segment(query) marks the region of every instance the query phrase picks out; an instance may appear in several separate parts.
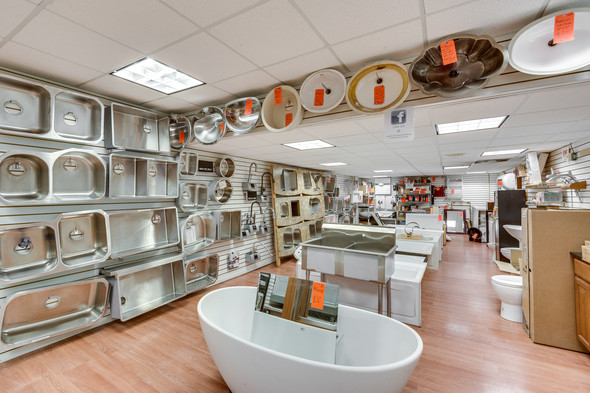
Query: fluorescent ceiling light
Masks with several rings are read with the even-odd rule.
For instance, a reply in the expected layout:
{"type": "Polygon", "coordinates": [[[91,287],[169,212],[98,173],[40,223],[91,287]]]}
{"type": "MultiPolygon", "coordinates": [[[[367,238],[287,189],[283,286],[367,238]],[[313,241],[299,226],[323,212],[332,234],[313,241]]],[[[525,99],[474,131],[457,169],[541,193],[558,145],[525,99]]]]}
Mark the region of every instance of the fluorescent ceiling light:
{"type": "Polygon", "coordinates": [[[443,167],[444,170],[459,169],[466,169],[470,167],[467,165],[464,166],[453,166],[443,167]]]}
{"type": "Polygon", "coordinates": [[[111,73],[113,75],[161,92],[166,94],[170,94],[204,84],[205,83],[176,70],[150,58],[145,58],[111,73]]]}
{"type": "Polygon", "coordinates": [[[465,173],[467,174],[484,174],[488,172],[484,171],[477,171],[469,172],[469,171],[465,173]]]}
{"type": "Polygon", "coordinates": [[[340,162],[334,162],[330,163],[319,163],[319,165],[326,166],[343,166],[348,165],[348,164],[340,162]]]}
{"type": "Polygon", "coordinates": [[[387,175],[374,175],[373,178],[383,178],[388,177],[387,175]]]}
{"type": "Polygon", "coordinates": [[[300,150],[305,150],[325,148],[334,147],[334,145],[332,145],[321,140],[312,140],[308,141],[299,142],[291,143],[286,143],[282,145],[300,150]]]}
{"type": "Polygon", "coordinates": [[[439,124],[435,125],[438,135],[441,135],[451,133],[463,132],[488,129],[499,128],[507,118],[509,116],[505,116],[497,117],[465,121],[449,123],[439,124]]]}
{"type": "Polygon", "coordinates": [[[373,170],[374,173],[386,173],[393,172],[393,170],[387,169],[385,170],[373,170]]]}
{"type": "Polygon", "coordinates": [[[482,153],[482,156],[502,155],[516,155],[526,150],[525,148],[521,149],[506,150],[494,151],[490,151],[482,153]]]}

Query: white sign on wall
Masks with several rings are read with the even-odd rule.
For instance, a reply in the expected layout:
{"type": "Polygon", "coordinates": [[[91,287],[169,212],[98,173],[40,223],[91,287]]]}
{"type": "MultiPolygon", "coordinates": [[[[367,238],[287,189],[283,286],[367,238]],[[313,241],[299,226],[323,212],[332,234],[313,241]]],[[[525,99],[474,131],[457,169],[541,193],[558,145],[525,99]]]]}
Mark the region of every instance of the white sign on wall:
{"type": "Polygon", "coordinates": [[[405,108],[399,108],[386,112],[384,116],[385,118],[385,138],[386,142],[401,141],[412,141],[414,138],[414,116],[413,107],[409,107],[405,108]]]}

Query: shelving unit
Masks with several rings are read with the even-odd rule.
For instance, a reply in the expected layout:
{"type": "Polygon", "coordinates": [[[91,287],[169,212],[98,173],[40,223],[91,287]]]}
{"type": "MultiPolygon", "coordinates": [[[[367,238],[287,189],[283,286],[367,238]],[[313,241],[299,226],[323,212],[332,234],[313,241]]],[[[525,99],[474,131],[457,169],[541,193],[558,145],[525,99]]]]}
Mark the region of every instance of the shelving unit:
{"type": "Polygon", "coordinates": [[[536,192],[553,190],[564,191],[571,191],[572,195],[576,191],[581,190],[585,190],[587,186],[587,181],[580,181],[569,184],[551,182],[553,183],[545,183],[525,185],[527,196],[527,206],[534,207],[562,207],[566,205],[566,201],[540,201],[534,202],[533,199],[536,199],[536,192]]]}
{"type": "Polygon", "coordinates": [[[394,188],[397,199],[396,207],[394,213],[396,224],[405,224],[405,214],[408,212],[425,211],[431,208],[433,200],[431,184],[430,180],[426,178],[420,178],[418,179],[413,179],[410,181],[404,181],[394,184],[394,188]]]}

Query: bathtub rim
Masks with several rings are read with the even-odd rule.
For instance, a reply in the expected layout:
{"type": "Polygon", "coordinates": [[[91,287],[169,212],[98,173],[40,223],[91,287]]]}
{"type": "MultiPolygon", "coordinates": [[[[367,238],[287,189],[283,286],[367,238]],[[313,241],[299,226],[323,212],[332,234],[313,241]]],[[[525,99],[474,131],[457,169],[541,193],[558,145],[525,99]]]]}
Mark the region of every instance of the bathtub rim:
{"type": "MultiPolygon", "coordinates": [[[[310,366],[345,372],[360,372],[364,373],[371,372],[383,372],[402,368],[408,366],[414,362],[418,362],[423,351],[423,341],[416,331],[403,323],[391,318],[388,318],[395,324],[397,324],[410,331],[416,339],[418,346],[407,358],[391,363],[375,366],[352,366],[332,364],[310,360],[269,349],[257,344],[234,335],[212,323],[210,319],[203,315],[202,306],[202,301],[211,295],[219,291],[225,291],[234,289],[244,289],[257,290],[257,287],[245,286],[232,286],[213,290],[202,297],[198,302],[197,309],[199,323],[205,322],[209,326],[223,335],[228,336],[246,345],[251,346],[263,352],[289,360],[303,363],[310,366]]],[[[370,314],[384,318],[388,317],[353,307],[340,304],[339,306],[348,309],[352,309],[356,312],[370,314]]],[[[208,348],[212,357],[214,356],[208,348]]]]}

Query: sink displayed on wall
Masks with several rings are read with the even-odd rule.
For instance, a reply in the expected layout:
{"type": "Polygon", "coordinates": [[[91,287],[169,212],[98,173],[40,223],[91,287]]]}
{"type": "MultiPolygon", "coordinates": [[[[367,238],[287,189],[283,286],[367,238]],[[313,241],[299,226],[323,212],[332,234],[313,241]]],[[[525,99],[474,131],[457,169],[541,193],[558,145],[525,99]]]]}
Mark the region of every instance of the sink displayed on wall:
{"type": "Polygon", "coordinates": [[[47,163],[41,158],[31,154],[18,153],[5,155],[0,158],[0,197],[6,201],[17,203],[25,203],[31,201],[39,201],[47,198],[49,194],[49,169],[47,163]]]}
{"type": "Polygon", "coordinates": [[[109,197],[114,198],[137,198],[160,199],[176,198],[178,195],[178,162],[131,155],[117,154],[111,154],[109,158],[109,197]]]}
{"type": "Polygon", "coordinates": [[[193,182],[180,182],[179,189],[179,195],[177,199],[177,204],[180,209],[185,212],[193,212],[207,207],[208,199],[208,189],[207,185],[193,182]]]}
{"type": "Polygon", "coordinates": [[[62,92],[55,95],[55,100],[53,118],[53,126],[55,131],[58,135],[67,139],[96,142],[103,139],[104,121],[104,106],[96,99],[82,94],[70,92],[62,92]]]}
{"type": "Polygon", "coordinates": [[[187,289],[187,293],[191,293],[205,288],[213,284],[217,280],[219,267],[219,257],[216,253],[212,255],[200,256],[196,256],[193,258],[185,261],[185,272],[187,289]]]}
{"type": "Polygon", "coordinates": [[[100,263],[106,261],[110,255],[110,228],[107,214],[101,210],[92,210],[79,212],[67,213],[60,215],[57,221],[59,244],[59,253],[60,261],[64,264],[71,267],[100,263]]]}
{"type": "Polygon", "coordinates": [[[198,156],[196,153],[183,151],[179,154],[180,160],[179,173],[183,176],[196,176],[198,172],[198,156]]]}
{"type": "Polygon", "coordinates": [[[104,162],[96,153],[88,151],[72,150],[66,150],[56,158],[52,168],[53,190],[53,194],[57,199],[64,200],[79,200],[90,199],[97,200],[103,198],[106,192],[106,166],[104,162]]]}
{"type": "Polygon", "coordinates": [[[212,213],[216,221],[217,233],[216,240],[222,240],[237,239],[241,238],[241,210],[235,210],[233,211],[216,211],[212,213]]]}
{"type": "Polygon", "coordinates": [[[184,255],[189,255],[205,248],[213,243],[216,239],[216,221],[214,216],[208,212],[200,212],[191,215],[180,222],[181,246],[184,255]]]}
{"type": "Polygon", "coordinates": [[[0,334],[2,347],[9,349],[46,339],[94,325],[104,316],[107,310],[108,291],[109,283],[103,278],[79,281],[64,284],[19,291],[8,296],[0,308],[1,329],[0,334]]]}
{"type": "Polygon", "coordinates": [[[125,105],[113,103],[109,108],[107,117],[108,127],[105,137],[107,147],[117,149],[141,151],[169,153],[171,151],[169,137],[168,133],[170,120],[168,116],[159,113],[136,108],[125,105]]]}

